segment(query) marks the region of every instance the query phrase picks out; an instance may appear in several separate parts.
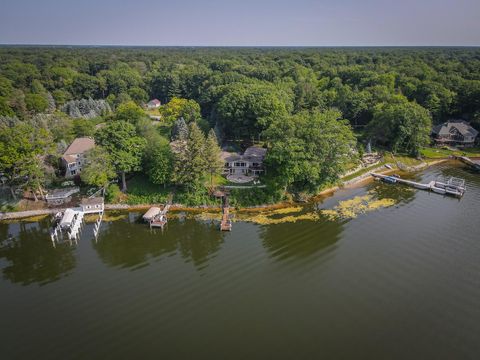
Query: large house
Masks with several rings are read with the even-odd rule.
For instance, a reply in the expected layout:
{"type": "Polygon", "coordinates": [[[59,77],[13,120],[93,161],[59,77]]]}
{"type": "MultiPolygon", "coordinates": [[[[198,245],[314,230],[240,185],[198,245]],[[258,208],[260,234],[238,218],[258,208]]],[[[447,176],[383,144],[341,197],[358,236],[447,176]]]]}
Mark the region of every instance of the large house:
{"type": "Polygon", "coordinates": [[[256,177],[265,171],[263,163],[267,149],[259,147],[254,146],[247,148],[243,154],[229,152],[223,151],[221,156],[225,163],[224,172],[228,179],[232,181],[238,180],[237,182],[249,181],[256,177]]]}
{"type": "Polygon", "coordinates": [[[479,132],[472,127],[471,127],[469,123],[463,120],[450,120],[446,122],[433,127],[432,131],[432,135],[434,140],[437,144],[441,144],[458,146],[469,147],[474,145],[476,138],[479,132]]]}
{"type": "Polygon", "coordinates": [[[71,178],[80,174],[85,161],[85,153],[91,149],[95,146],[93,138],[83,137],[81,138],[76,138],[67,149],[64,153],[62,157],[62,162],[65,169],[65,178],[71,178]]]}
{"type": "Polygon", "coordinates": [[[161,104],[160,100],[157,99],[154,99],[150,100],[147,104],[147,108],[150,109],[154,109],[159,108],[161,104]]]}

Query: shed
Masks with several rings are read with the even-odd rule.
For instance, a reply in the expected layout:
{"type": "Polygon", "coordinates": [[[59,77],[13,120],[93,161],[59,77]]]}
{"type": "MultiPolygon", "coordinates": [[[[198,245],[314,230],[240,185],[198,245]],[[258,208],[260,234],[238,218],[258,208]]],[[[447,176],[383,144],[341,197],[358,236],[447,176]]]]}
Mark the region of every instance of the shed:
{"type": "Polygon", "coordinates": [[[92,198],[88,198],[82,199],[80,206],[82,211],[85,213],[96,213],[103,212],[104,208],[104,199],[101,197],[94,197],[92,198]]]}

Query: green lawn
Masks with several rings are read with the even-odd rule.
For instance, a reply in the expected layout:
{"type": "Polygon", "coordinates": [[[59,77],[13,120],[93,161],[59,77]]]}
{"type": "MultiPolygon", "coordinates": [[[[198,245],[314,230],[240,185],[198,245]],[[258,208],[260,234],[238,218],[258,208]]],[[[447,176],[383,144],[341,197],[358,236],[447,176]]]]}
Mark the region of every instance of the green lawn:
{"type": "Polygon", "coordinates": [[[430,147],[428,148],[423,148],[420,152],[423,157],[433,159],[445,158],[452,155],[459,156],[480,157],[480,147],[469,148],[458,150],[451,150],[444,148],[434,148],[430,147]]]}

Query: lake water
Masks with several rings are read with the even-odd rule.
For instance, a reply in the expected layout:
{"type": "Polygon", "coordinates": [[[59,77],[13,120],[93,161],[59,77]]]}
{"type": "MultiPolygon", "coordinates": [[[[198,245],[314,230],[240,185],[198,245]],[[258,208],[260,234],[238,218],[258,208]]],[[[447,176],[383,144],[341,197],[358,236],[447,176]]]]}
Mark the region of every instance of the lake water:
{"type": "Polygon", "coordinates": [[[231,233],[220,233],[216,225],[182,217],[170,221],[165,231],[150,231],[147,226],[136,221],[139,215],[131,213],[127,217],[103,224],[97,242],[93,237],[93,224],[87,224],[77,245],[60,244],[54,249],[49,237],[49,222],[0,224],[0,257],[1,359],[128,359],[132,358],[201,359],[480,359],[480,176],[457,164],[442,164],[414,177],[428,181],[441,174],[466,178],[467,192],[462,199],[376,182],[354,189],[342,190],[318,205],[322,209],[333,208],[340,201],[369,193],[395,199],[395,205],[367,213],[350,220],[325,220],[269,225],[236,222],[231,233]]]}

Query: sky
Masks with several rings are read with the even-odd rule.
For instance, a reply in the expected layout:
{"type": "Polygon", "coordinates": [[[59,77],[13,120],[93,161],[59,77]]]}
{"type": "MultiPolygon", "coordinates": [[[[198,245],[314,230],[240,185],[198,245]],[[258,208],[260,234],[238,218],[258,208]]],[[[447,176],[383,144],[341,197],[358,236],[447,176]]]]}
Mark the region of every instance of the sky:
{"type": "Polygon", "coordinates": [[[60,0],[0,0],[0,44],[92,45],[214,46],[480,46],[480,0],[241,0],[60,0]]]}

